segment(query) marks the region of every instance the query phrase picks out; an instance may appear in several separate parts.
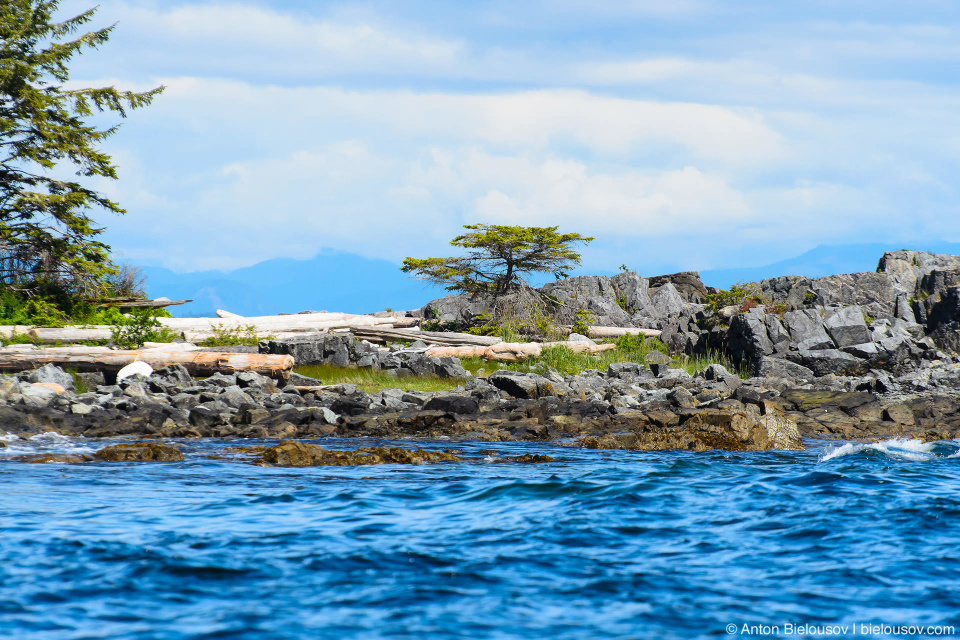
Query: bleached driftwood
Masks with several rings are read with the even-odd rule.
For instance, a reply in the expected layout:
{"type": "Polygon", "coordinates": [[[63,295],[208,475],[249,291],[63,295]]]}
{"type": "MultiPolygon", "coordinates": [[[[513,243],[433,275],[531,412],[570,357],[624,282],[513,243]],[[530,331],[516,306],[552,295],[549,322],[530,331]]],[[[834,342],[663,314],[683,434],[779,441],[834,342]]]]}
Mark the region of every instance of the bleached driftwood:
{"type": "Polygon", "coordinates": [[[615,338],[627,335],[642,335],[652,338],[659,338],[662,333],[661,330],[641,328],[627,328],[600,326],[590,326],[588,332],[588,337],[596,339],[615,338]]]}
{"type": "Polygon", "coordinates": [[[243,316],[225,310],[217,309],[216,312],[216,316],[219,318],[242,318],[243,316]]]}
{"type": "Polygon", "coordinates": [[[463,333],[422,331],[418,329],[402,329],[383,327],[355,327],[350,330],[356,337],[368,340],[372,342],[411,342],[420,340],[429,345],[446,346],[491,346],[503,342],[501,338],[490,336],[480,336],[463,333]]]}
{"type": "Polygon", "coordinates": [[[165,349],[146,349],[125,351],[111,350],[104,347],[60,347],[27,351],[0,350],[0,370],[15,371],[34,369],[50,364],[62,367],[74,368],[80,371],[116,371],[133,362],[140,361],[145,362],[155,369],[176,364],[182,364],[192,376],[209,376],[218,372],[226,374],[249,371],[284,380],[288,378],[294,366],[293,356],[197,351],[180,351],[165,349]]]}
{"type": "Polygon", "coordinates": [[[327,330],[356,327],[380,327],[415,326],[420,320],[416,318],[380,317],[339,313],[318,313],[278,316],[269,316],[226,318],[157,318],[163,326],[178,331],[196,332],[211,331],[216,328],[221,330],[242,331],[252,326],[256,332],[263,332],[327,330]]]}

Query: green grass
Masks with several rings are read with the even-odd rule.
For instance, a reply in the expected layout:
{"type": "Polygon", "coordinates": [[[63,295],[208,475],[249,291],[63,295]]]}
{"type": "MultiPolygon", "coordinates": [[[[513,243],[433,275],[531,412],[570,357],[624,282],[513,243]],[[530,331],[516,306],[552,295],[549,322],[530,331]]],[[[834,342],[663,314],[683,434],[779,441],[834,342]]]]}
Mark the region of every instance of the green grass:
{"type": "MultiPolygon", "coordinates": [[[[474,375],[487,375],[499,369],[544,374],[553,369],[564,376],[577,374],[588,369],[594,369],[604,372],[611,363],[630,362],[644,363],[646,356],[655,350],[666,354],[666,345],[655,339],[646,339],[642,336],[623,336],[616,341],[617,349],[593,355],[575,353],[563,346],[553,346],[545,348],[540,356],[516,363],[504,363],[475,358],[460,359],[464,367],[474,375]]],[[[356,385],[371,394],[386,388],[400,388],[405,390],[429,392],[451,390],[460,385],[462,381],[434,377],[398,378],[388,375],[384,371],[363,370],[325,365],[311,365],[295,368],[296,373],[321,380],[325,384],[347,383],[356,385]]],[[[672,357],[671,366],[685,370],[692,375],[711,364],[721,364],[729,371],[743,378],[750,377],[748,373],[737,369],[722,355],[709,354],[695,357],[672,357]]]]}
{"type": "Polygon", "coordinates": [[[306,365],[293,369],[296,373],[320,380],[325,384],[353,384],[369,394],[388,388],[397,388],[409,391],[429,392],[451,390],[463,384],[463,380],[451,379],[443,379],[434,376],[398,378],[389,375],[385,372],[366,369],[345,368],[328,365],[306,365]]]}

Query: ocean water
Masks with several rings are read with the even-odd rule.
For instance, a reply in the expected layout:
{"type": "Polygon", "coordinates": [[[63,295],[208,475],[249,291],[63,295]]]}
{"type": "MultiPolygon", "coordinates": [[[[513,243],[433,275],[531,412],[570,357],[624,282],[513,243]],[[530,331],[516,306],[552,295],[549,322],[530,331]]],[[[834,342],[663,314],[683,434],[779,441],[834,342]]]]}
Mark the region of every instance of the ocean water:
{"type": "MultiPolygon", "coordinates": [[[[826,637],[826,633],[862,637],[920,637],[960,626],[960,444],[894,440],[872,445],[807,442],[807,452],[706,453],[601,451],[521,443],[455,445],[475,461],[414,466],[391,465],[341,468],[264,468],[201,457],[224,449],[222,441],[183,441],[188,460],[182,463],[37,465],[0,461],[0,637],[50,639],[109,638],[163,639],[440,638],[557,638],[826,637]],[[548,464],[499,464],[498,457],[541,451],[559,459],[548,464]]],[[[36,451],[86,452],[104,445],[50,435],[30,442],[10,439],[0,457],[36,451]]],[[[371,442],[326,440],[325,447],[350,448],[371,442]]]]}

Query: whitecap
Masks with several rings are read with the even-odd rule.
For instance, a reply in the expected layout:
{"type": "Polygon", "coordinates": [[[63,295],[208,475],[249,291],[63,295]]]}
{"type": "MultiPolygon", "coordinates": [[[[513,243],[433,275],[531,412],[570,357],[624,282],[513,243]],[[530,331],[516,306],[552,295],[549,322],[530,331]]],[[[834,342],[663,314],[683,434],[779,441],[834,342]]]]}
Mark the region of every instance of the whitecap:
{"type": "MultiPolygon", "coordinates": [[[[935,452],[935,442],[924,443],[918,439],[912,439],[898,437],[874,443],[846,443],[823,453],[819,458],[819,462],[825,462],[829,460],[865,451],[877,451],[892,458],[911,461],[925,461],[939,457],[935,452]]],[[[957,455],[958,452],[948,457],[953,457],[957,455]]]]}
{"type": "Polygon", "coordinates": [[[12,442],[16,441],[20,439],[17,435],[10,433],[5,433],[0,436],[0,442],[12,442]]]}

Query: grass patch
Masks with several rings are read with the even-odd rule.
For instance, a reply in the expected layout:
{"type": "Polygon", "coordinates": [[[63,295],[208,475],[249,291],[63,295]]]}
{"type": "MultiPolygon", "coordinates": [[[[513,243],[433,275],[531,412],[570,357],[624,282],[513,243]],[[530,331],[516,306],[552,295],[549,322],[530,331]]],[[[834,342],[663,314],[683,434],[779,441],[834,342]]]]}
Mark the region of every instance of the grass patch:
{"type": "MultiPolygon", "coordinates": [[[[654,351],[666,354],[667,346],[657,339],[629,335],[620,337],[615,341],[616,349],[596,354],[578,354],[563,346],[553,346],[544,348],[540,356],[515,363],[505,363],[485,360],[480,358],[461,358],[463,367],[474,375],[487,375],[501,369],[542,374],[553,370],[564,376],[578,374],[591,368],[604,373],[610,364],[622,362],[644,363],[647,356],[654,351]]],[[[369,393],[374,393],[386,388],[398,388],[410,391],[434,392],[451,390],[461,385],[463,380],[443,379],[434,376],[397,378],[384,372],[367,369],[344,368],[327,365],[305,365],[294,369],[296,373],[320,380],[325,384],[350,383],[369,393]]],[[[682,369],[692,375],[711,364],[718,364],[742,378],[750,378],[750,373],[733,366],[731,362],[721,354],[710,353],[705,355],[671,357],[671,366],[682,369]]]]}
{"type": "Polygon", "coordinates": [[[346,368],[327,365],[306,365],[293,369],[296,373],[320,380],[325,384],[339,384],[343,383],[355,385],[367,393],[374,393],[387,388],[397,388],[410,391],[430,392],[452,390],[463,384],[463,380],[453,379],[443,379],[433,376],[399,378],[388,374],[384,371],[376,371],[369,369],[346,368]]]}
{"type": "Polygon", "coordinates": [[[84,382],[80,377],[76,369],[65,369],[66,373],[70,374],[73,379],[75,391],[78,395],[81,394],[87,393],[89,390],[84,382]]]}

